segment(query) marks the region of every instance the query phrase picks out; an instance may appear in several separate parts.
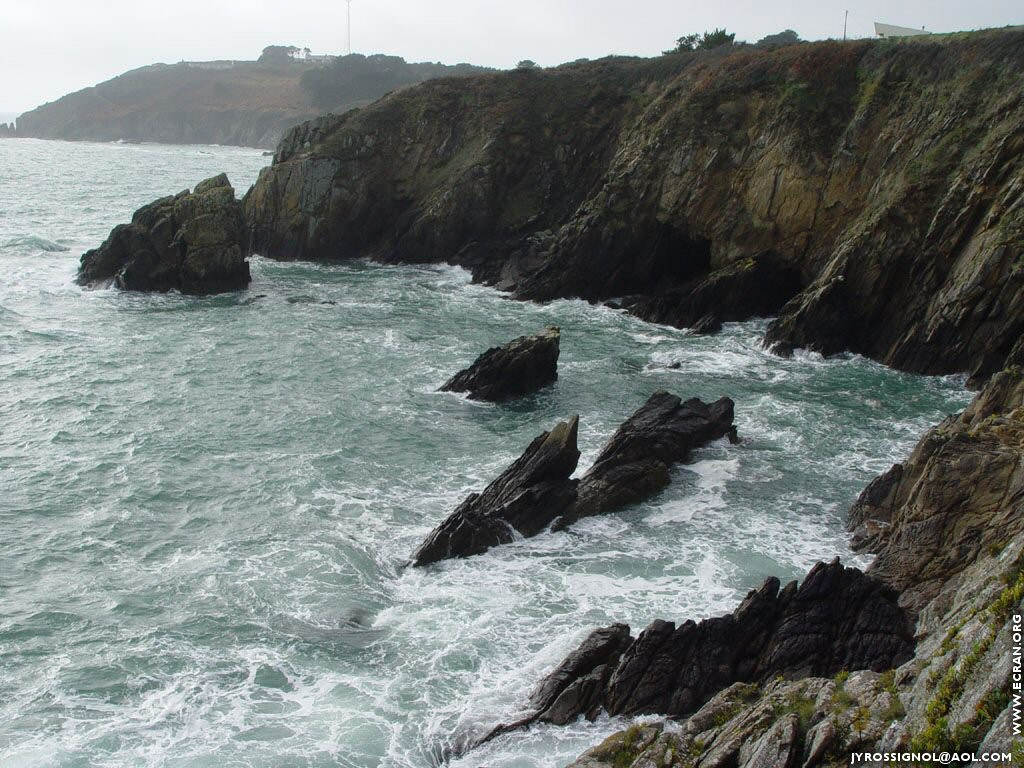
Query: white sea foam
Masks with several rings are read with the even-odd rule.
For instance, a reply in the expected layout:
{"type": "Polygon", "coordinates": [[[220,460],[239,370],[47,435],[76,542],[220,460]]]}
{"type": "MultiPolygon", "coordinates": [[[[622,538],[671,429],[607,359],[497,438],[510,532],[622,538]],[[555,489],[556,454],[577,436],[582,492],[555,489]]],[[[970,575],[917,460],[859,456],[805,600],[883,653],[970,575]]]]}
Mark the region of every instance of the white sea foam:
{"type": "MultiPolygon", "coordinates": [[[[903,457],[923,430],[965,402],[961,378],[927,379],[899,374],[860,358],[774,357],[760,345],[766,322],[729,323],[717,337],[697,337],[578,300],[525,305],[478,284],[460,267],[279,263],[255,257],[251,291],[232,297],[146,296],[74,287],[76,258],[143,202],[226,169],[242,190],[265,159],[228,148],[119,147],[25,141],[0,143],[0,159],[16,181],[0,183],[0,244],[37,230],[72,251],[40,257],[29,249],[2,247],[8,278],[0,287],[0,432],[3,614],[0,619],[0,764],[102,766],[342,765],[357,768],[422,768],[458,754],[462,741],[524,712],[532,686],[593,628],[622,620],[638,631],[654,619],[699,619],[728,611],[767,575],[798,579],[819,557],[864,564],[846,548],[845,509],[872,475],[903,457]],[[658,497],[621,512],[421,570],[405,567],[416,546],[471,492],[483,489],[539,432],[578,412],[583,473],[615,429],[659,387],[685,397],[734,398],[741,444],[720,441],[699,450],[658,497]],[[547,324],[563,327],[559,383],[529,398],[497,407],[433,391],[487,347],[547,324]]],[[[448,763],[457,767],[560,767],[626,722],[602,718],[508,734],[448,763]]]]}

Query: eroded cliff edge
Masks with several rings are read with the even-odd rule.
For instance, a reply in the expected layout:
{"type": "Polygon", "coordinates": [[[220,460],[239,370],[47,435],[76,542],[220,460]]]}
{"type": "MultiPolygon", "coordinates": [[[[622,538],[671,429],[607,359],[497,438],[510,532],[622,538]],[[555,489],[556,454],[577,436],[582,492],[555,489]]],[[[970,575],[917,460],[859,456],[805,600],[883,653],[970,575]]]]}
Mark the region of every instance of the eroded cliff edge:
{"type": "Polygon", "coordinates": [[[679,54],[650,60],[620,59],[427,83],[389,96],[364,110],[315,120],[292,129],[245,201],[251,251],[274,258],[324,260],[369,257],[385,261],[450,262],[466,266],[479,279],[531,300],[575,295],[591,300],[616,299],[645,319],[686,327],[709,315],[725,321],[778,313],[766,339],[783,351],[802,345],[828,354],[851,349],[905,370],[927,373],[970,372],[979,381],[1024,355],[1024,104],[1024,31],[1006,30],[907,42],[821,42],[777,49],[679,54]]]}

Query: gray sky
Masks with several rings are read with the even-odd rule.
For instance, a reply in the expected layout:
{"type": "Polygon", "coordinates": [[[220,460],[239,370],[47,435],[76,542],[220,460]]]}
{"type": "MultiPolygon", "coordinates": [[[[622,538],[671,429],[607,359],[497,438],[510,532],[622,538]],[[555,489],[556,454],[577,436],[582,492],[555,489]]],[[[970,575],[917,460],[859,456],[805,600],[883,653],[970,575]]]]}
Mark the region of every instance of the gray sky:
{"type": "MultiPolygon", "coordinates": [[[[545,66],[609,53],[654,56],[683,34],[724,26],[749,42],[788,27],[807,39],[842,37],[844,9],[850,8],[850,36],[870,36],[872,20],[945,31],[1024,23],[1024,3],[1019,0],[837,0],[720,0],[716,2],[675,0],[353,0],[353,50],[362,53],[392,53],[417,61],[467,62],[506,68],[527,57],[545,66]]],[[[318,53],[341,53],[345,45],[345,0],[101,0],[0,0],[0,71],[5,73],[0,89],[0,112],[20,112],[147,63],[223,58],[254,59],[267,43],[306,45],[318,53]]]]}

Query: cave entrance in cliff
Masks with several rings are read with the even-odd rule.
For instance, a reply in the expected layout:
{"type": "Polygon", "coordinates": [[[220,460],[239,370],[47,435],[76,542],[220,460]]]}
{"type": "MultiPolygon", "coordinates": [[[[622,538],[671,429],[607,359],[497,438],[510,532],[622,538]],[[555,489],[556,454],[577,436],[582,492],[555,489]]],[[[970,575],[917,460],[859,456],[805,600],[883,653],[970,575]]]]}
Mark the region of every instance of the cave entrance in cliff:
{"type": "Polygon", "coordinates": [[[639,287],[648,292],[657,293],[675,288],[708,273],[711,267],[711,241],[705,238],[690,235],[679,229],[668,224],[660,224],[649,242],[647,256],[644,260],[648,266],[645,285],[639,287]]]}

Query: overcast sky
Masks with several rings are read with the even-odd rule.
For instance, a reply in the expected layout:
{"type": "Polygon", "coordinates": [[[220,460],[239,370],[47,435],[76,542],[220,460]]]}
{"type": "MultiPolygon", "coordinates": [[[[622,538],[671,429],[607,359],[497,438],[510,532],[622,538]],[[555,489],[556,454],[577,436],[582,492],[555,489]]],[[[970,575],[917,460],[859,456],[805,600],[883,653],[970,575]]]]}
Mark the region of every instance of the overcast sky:
{"type": "MultiPolygon", "coordinates": [[[[947,31],[1024,23],[1024,1],[1015,0],[861,0],[855,5],[847,0],[721,0],[717,2],[674,0],[352,0],[353,50],[362,53],[388,53],[419,61],[468,62],[506,68],[527,57],[547,66],[584,57],[594,58],[609,54],[656,55],[683,34],[724,26],[748,42],[789,27],[808,40],[843,36],[844,9],[850,8],[849,32],[852,37],[871,36],[873,21],[947,31]]],[[[321,53],[344,53],[346,35],[345,0],[90,0],[0,0],[0,73],[0,113],[17,113],[144,64],[221,58],[254,59],[267,43],[294,44],[321,53]]]]}

